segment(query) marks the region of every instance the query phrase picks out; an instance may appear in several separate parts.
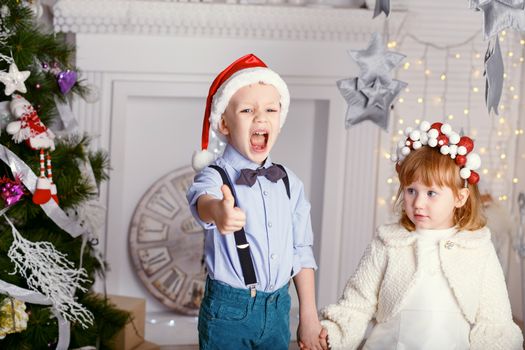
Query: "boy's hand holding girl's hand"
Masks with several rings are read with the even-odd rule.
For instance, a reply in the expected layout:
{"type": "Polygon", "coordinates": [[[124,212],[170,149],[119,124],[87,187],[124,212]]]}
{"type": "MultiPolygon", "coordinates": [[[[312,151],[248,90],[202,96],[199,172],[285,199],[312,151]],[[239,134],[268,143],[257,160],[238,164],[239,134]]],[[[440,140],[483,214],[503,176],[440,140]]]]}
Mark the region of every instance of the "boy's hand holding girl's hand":
{"type": "Polygon", "coordinates": [[[298,345],[301,350],[328,350],[329,348],[327,344],[327,331],[321,325],[316,317],[316,322],[307,322],[303,324],[300,323],[297,333],[298,345]]]}

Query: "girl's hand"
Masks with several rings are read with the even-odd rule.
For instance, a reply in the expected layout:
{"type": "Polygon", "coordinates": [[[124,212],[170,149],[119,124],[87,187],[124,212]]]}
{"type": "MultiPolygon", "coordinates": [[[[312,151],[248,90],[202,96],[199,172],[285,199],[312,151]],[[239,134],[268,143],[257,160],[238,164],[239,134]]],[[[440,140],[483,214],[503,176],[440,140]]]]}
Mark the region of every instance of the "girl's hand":
{"type": "Polygon", "coordinates": [[[326,329],[326,328],[323,327],[319,335],[320,343],[323,349],[329,349],[328,342],[328,333],[326,329]]]}

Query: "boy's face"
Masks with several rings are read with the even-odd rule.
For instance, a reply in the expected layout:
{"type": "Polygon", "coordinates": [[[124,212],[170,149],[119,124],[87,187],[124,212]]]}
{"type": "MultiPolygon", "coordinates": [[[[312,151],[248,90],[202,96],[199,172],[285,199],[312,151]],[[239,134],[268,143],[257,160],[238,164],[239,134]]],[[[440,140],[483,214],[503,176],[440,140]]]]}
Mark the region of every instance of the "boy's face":
{"type": "Polygon", "coordinates": [[[219,124],[219,131],[226,136],[230,145],[231,145],[246,158],[258,164],[262,164],[267,157],[273,146],[280,131],[280,96],[276,88],[272,85],[258,84],[252,84],[244,87],[238,90],[231,98],[219,124]]]}
{"type": "Polygon", "coordinates": [[[403,203],[405,212],[417,229],[446,229],[454,226],[454,215],[455,209],[464,205],[469,195],[468,189],[462,187],[457,197],[453,193],[452,189],[446,186],[442,187],[435,185],[429,187],[419,181],[416,181],[405,187],[403,193],[403,203]]]}

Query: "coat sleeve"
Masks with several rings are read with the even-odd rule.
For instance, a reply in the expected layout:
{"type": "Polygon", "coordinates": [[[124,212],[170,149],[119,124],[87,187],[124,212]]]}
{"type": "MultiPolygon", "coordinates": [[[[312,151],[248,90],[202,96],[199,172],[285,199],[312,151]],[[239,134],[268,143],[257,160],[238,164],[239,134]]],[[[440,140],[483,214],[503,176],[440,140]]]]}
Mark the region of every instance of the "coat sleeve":
{"type": "Polygon", "coordinates": [[[377,307],[379,288],[383,279],[386,259],[386,249],[381,241],[375,239],[367,248],[360,262],[356,271],[347,283],[342,296],[336,304],[332,304],[328,306],[321,311],[322,318],[321,325],[328,330],[328,341],[331,349],[356,349],[363,339],[369,322],[372,318],[376,311],[377,307]]]}
{"type": "Polygon", "coordinates": [[[492,243],[490,243],[490,250],[487,259],[487,263],[481,288],[480,304],[478,310],[475,323],[470,333],[471,350],[483,350],[487,349],[496,350],[516,350],[523,349],[523,337],[520,328],[513,322],[510,304],[503,272],[492,243]]]}

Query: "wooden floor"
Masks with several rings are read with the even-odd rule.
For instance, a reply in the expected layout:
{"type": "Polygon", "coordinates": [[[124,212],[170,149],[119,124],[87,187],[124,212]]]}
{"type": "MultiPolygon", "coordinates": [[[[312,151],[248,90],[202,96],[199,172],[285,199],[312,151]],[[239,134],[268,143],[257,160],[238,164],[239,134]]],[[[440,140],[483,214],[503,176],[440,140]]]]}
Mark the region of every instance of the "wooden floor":
{"type": "MultiPolygon", "coordinates": [[[[163,350],[198,350],[198,346],[196,345],[178,345],[176,346],[161,346],[160,349],[163,350]]],[[[290,345],[289,350],[297,350],[298,348],[297,343],[295,342],[291,342],[290,345]]],[[[522,330],[523,331],[524,326],[522,321],[518,319],[514,319],[514,320],[522,330]]],[[[525,349],[525,343],[523,348],[525,349]]]]}

